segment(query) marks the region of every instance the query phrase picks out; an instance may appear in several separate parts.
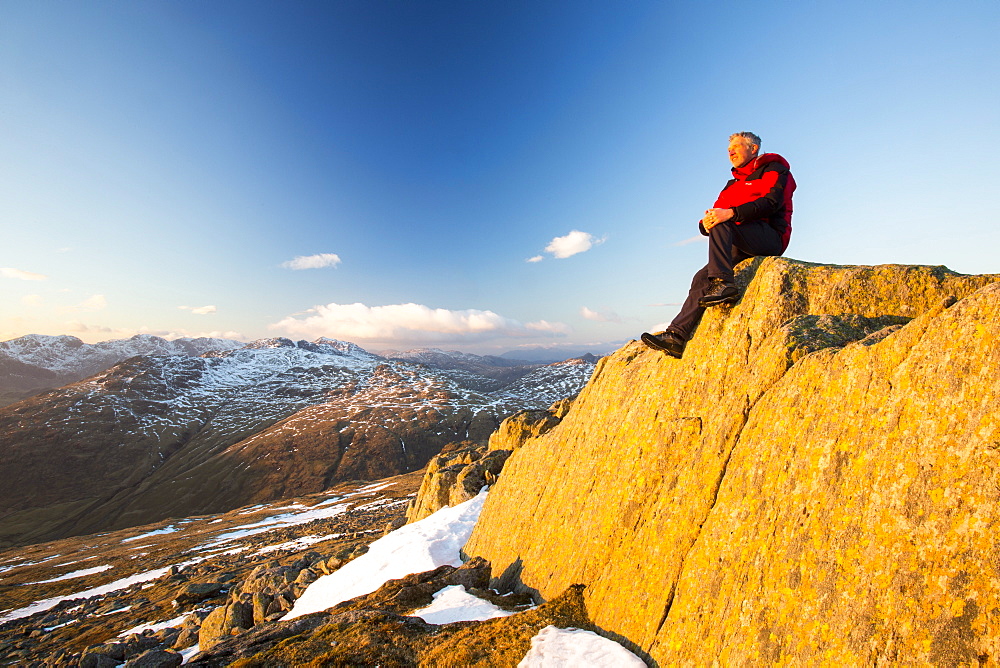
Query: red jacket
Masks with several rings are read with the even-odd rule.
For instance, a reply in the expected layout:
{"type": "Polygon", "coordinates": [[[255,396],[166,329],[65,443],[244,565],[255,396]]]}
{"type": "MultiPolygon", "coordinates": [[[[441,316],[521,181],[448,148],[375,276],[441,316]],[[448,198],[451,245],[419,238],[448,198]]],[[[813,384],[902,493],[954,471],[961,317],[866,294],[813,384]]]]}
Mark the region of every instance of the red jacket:
{"type": "Polygon", "coordinates": [[[737,224],[752,222],[766,222],[782,234],[782,251],[787,247],[791,234],[792,198],[796,185],[787,161],[778,154],[767,153],[757,157],[741,167],[732,169],[733,177],[724,188],[715,203],[715,208],[731,208],[734,212],[733,222],[737,224]]]}

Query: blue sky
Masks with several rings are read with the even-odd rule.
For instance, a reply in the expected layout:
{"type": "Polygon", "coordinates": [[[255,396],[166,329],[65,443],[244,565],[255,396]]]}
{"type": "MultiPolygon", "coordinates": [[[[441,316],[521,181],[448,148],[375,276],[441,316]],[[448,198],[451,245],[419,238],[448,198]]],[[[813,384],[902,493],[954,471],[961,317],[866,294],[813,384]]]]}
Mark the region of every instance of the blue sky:
{"type": "Polygon", "coordinates": [[[29,333],[71,334],[91,342],[144,332],[166,336],[342,338],[374,350],[431,346],[491,353],[556,345],[604,352],[673,316],[708,248],[697,236],[696,222],[728,177],[728,134],[749,129],[763,137],[763,149],[786,156],[798,183],[790,258],[841,264],[943,264],[962,273],[1000,272],[994,155],[1000,143],[1000,49],[993,33],[1000,24],[1000,3],[991,0],[956,2],[425,2],[65,2],[6,0],[0,3],[0,227],[0,341],[29,333]]]}

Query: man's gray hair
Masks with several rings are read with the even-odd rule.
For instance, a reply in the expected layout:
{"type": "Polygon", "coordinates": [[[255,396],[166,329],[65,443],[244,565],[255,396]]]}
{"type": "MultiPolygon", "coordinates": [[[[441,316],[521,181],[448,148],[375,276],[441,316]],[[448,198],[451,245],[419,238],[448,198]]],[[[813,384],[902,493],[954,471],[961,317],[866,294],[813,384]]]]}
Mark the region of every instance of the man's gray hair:
{"type": "Polygon", "coordinates": [[[762,144],[759,136],[754,133],[747,131],[732,134],[729,138],[730,141],[738,137],[740,137],[746,140],[751,144],[758,146],[759,149],[762,144]]]}

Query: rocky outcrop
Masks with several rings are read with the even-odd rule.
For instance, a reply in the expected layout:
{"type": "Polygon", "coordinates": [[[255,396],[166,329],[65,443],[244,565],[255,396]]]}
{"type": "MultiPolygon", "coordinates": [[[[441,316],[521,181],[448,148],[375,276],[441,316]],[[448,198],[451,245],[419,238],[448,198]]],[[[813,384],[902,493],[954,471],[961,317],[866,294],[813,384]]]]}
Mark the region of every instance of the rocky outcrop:
{"type": "Polygon", "coordinates": [[[248,633],[231,637],[195,657],[190,665],[209,667],[235,665],[245,668],[257,667],[321,665],[326,666],[516,666],[530,649],[532,637],[548,625],[596,630],[587,617],[580,585],[571,587],[560,596],[542,606],[530,608],[530,598],[514,595],[501,596],[483,589],[490,579],[489,563],[474,558],[459,568],[447,566],[389,581],[375,592],[343,602],[324,612],[259,626],[248,633]],[[516,614],[480,622],[459,622],[438,626],[407,614],[432,602],[434,593],[449,585],[462,585],[470,592],[516,614]]]}
{"type": "Polygon", "coordinates": [[[489,450],[516,450],[527,440],[544,434],[558,424],[569,411],[573,401],[573,396],[556,402],[547,410],[524,410],[504,420],[496,431],[489,437],[489,450]]]}
{"type": "MultiPolygon", "coordinates": [[[[394,651],[387,654],[386,647],[368,653],[372,657],[401,659],[395,654],[402,651],[404,656],[411,657],[414,648],[405,646],[404,638],[383,638],[386,622],[390,627],[403,625],[395,630],[416,629],[416,637],[424,635],[432,628],[420,620],[401,620],[400,615],[430,604],[434,593],[447,586],[462,585],[469,591],[480,592],[488,585],[490,578],[489,564],[482,559],[475,559],[460,567],[445,565],[432,570],[389,581],[374,592],[338,604],[325,612],[308,615],[304,626],[302,618],[257,625],[251,633],[243,633],[247,628],[231,627],[233,631],[216,633],[214,628],[208,630],[211,636],[209,645],[202,639],[200,646],[201,652],[194,661],[195,665],[223,665],[263,652],[268,658],[266,665],[300,665],[304,658],[300,650],[293,650],[293,657],[268,651],[275,641],[292,635],[307,636],[315,629],[322,631],[337,620],[349,622],[353,636],[365,638],[370,643],[391,646],[394,651]]],[[[201,627],[203,635],[214,617],[221,619],[229,614],[229,606],[214,611],[201,627]]],[[[511,597],[510,602],[523,603],[523,599],[511,597]]],[[[303,637],[299,644],[314,645],[303,637]]],[[[324,652],[328,652],[329,642],[323,642],[324,652]]],[[[249,580],[242,588],[247,590],[249,580]]]]}
{"type": "Polygon", "coordinates": [[[488,447],[467,442],[451,449],[447,448],[429,462],[418,494],[407,509],[406,520],[411,523],[422,519],[447,506],[454,506],[472,499],[486,486],[493,484],[510,454],[528,439],[541,435],[559,423],[572,405],[572,397],[555,402],[549,410],[524,410],[504,420],[490,437],[488,447]]]}
{"type": "Polygon", "coordinates": [[[961,276],[942,267],[813,265],[777,257],[745,263],[737,275],[746,292],[736,307],[710,309],[681,361],[632,342],[602,362],[561,423],[514,451],[492,491],[465,552],[491,560],[499,582],[550,600],[575,582],[587,585],[584,597],[592,622],[659,665],[864,664],[977,665],[1000,658],[1000,544],[995,535],[1000,509],[1000,276],[961,276]]]}
{"type": "Polygon", "coordinates": [[[428,464],[418,493],[407,509],[406,522],[414,522],[427,517],[445,507],[453,507],[475,497],[485,485],[493,484],[510,452],[506,450],[489,451],[486,445],[470,445],[435,456],[428,464]]]}

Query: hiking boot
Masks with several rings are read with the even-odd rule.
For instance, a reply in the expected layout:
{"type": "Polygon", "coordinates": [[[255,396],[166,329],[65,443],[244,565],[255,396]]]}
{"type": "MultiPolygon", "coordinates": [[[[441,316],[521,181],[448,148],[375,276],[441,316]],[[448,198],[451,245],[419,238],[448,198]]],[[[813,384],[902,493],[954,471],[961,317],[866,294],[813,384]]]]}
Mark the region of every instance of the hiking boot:
{"type": "Polygon", "coordinates": [[[740,298],[740,293],[739,289],[733,281],[720,278],[710,278],[711,284],[705,294],[700,299],[698,304],[702,307],[708,307],[728,303],[730,304],[735,302],[740,298]]]}
{"type": "Polygon", "coordinates": [[[681,358],[687,341],[680,335],[670,330],[658,334],[642,333],[641,338],[642,342],[649,347],[661,351],[670,356],[679,359],[681,358]]]}

